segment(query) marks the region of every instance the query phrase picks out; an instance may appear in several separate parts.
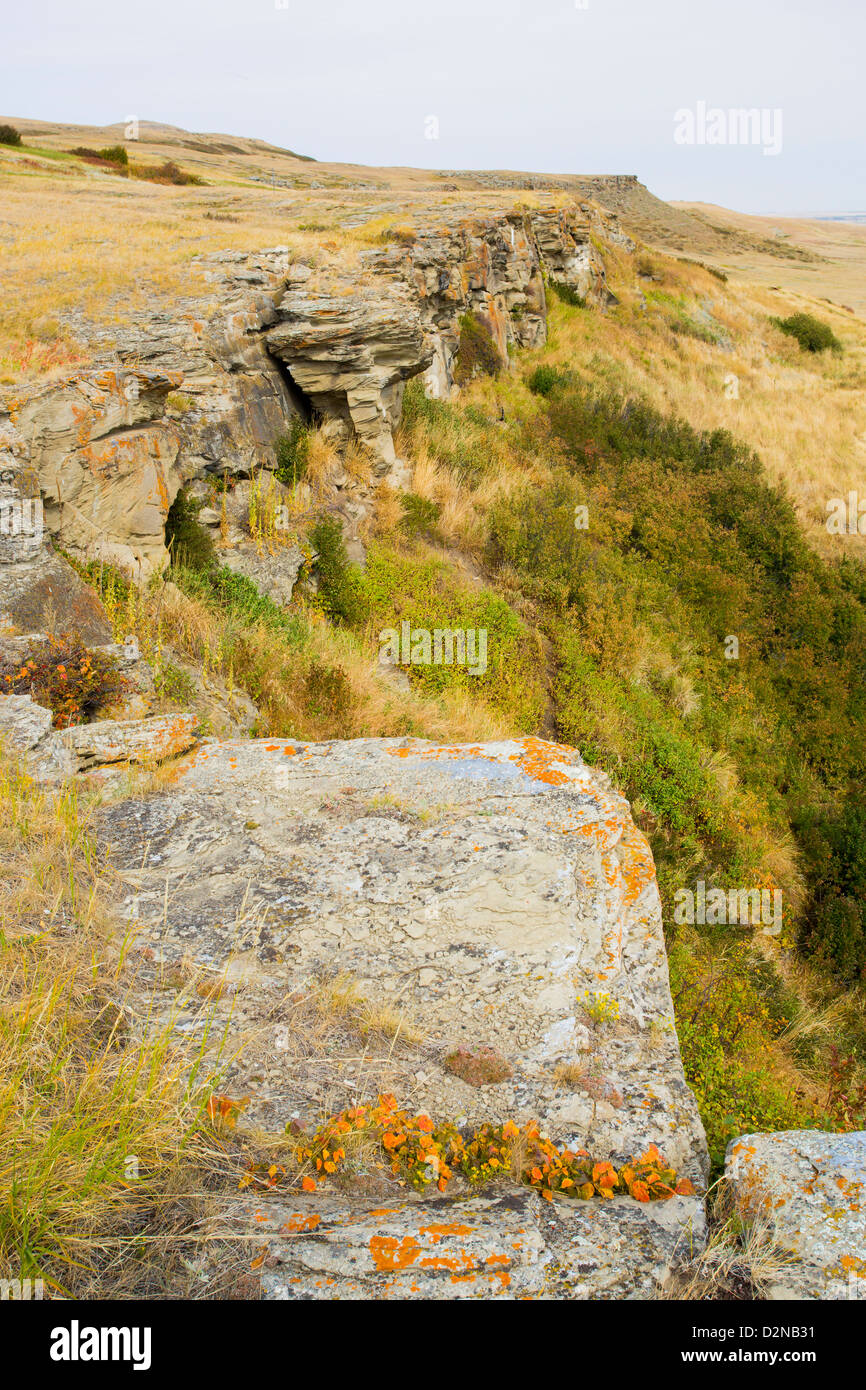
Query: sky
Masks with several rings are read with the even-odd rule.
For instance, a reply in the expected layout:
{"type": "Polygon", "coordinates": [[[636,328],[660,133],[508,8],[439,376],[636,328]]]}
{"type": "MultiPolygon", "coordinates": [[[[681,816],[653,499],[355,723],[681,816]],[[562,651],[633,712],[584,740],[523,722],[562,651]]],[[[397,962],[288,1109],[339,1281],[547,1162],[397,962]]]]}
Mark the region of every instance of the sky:
{"type": "Polygon", "coordinates": [[[102,125],[136,116],[199,131],[253,136],[324,160],[451,169],[500,168],[581,174],[636,174],[661,198],[706,201],[752,213],[866,211],[864,136],[866,129],[866,0],[559,0],[147,0],[146,5],[119,0],[40,0],[40,4],[7,6],[0,57],[0,106],[5,116],[102,125]],[[760,113],[754,129],[730,114],[742,108],[760,113]]]}

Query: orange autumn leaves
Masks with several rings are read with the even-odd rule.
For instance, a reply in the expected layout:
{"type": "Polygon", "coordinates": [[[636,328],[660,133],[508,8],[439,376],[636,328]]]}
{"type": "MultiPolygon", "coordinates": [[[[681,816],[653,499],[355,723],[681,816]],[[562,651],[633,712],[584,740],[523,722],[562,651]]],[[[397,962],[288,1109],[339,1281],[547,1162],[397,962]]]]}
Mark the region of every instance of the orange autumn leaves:
{"type": "MultiPolygon", "coordinates": [[[[556,1195],[583,1199],[628,1196],[640,1202],[664,1200],[677,1195],[693,1195],[695,1190],[689,1179],[679,1179],[653,1144],[640,1157],[617,1168],[608,1160],[595,1161],[585,1150],[560,1149],[532,1122],[519,1126],[510,1120],[501,1125],[485,1124],[467,1139],[450,1122],[437,1125],[425,1114],[412,1115],[398,1107],[393,1095],[381,1095],[375,1106],[353,1106],[330,1118],[296,1148],[295,1157],[302,1172],[300,1186],[306,1192],[316,1191],[319,1182],[343,1170],[347,1159],[346,1147],[357,1136],[365,1136],[382,1155],[394,1174],[421,1192],[433,1185],[442,1193],[456,1173],[475,1187],[505,1175],[530,1186],[548,1201],[556,1195]]],[[[283,1167],[250,1164],[239,1186],[274,1187],[287,1172],[283,1167]]]]}

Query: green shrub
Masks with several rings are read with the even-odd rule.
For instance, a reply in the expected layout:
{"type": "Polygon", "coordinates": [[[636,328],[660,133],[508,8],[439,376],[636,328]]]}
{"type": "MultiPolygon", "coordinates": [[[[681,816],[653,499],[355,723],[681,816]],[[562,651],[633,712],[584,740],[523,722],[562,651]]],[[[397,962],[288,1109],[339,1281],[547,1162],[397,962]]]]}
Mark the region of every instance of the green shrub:
{"type": "MultiPolygon", "coordinates": [[[[804,543],[793,508],[783,493],[768,484],[755,454],[725,431],[700,432],[642,402],[572,381],[543,400],[554,435],[566,448],[567,464],[550,481],[497,500],[488,512],[487,560],[538,605],[556,654],[555,698],[560,735],[612,774],[645,819],[666,904],[696,862],[730,882],[748,883],[760,864],[749,828],[742,825],[708,769],[718,757],[733,765],[744,789],[761,802],[769,836],[788,837],[790,820],[804,806],[837,805],[847,785],[866,774],[866,696],[859,654],[866,645],[866,587],[858,568],[825,565],[804,543]],[[589,531],[574,531],[575,504],[589,506],[589,531]],[[725,635],[738,634],[739,660],[725,660],[725,635]]],[[[850,909],[858,893],[840,883],[834,870],[810,919],[809,948],[833,960],[848,979],[859,971],[864,932],[850,909]]]]}
{"type": "Polygon", "coordinates": [[[507,714],[512,727],[526,733],[536,730],[544,707],[538,649],[527,628],[501,597],[488,589],[473,589],[462,583],[447,562],[424,555],[407,554],[377,540],[368,549],[365,573],[361,577],[368,632],[374,637],[385,628],[400,630],[402,621],[408,621],[411,629],[486,630],[486,670],[473,673],[460,664],[407,665],[410,681],[431,696],[439,695],[448,690],[460,689],[507,714]]]}
{"type": "Polygon", "coordinates": [[[485,558],[494,569],[506,565],[522,574],[524,592],[560,611],[579,602],[581,590],[581,534],[575,527],[575,509],[584,499],[567,473],[559,471],[549,486],[543,490],[526,488],[495,500],[488,515],[488,533],[485,558]]]}
{"type": "Polygon", "coordinates": [[[784,333],[796,339],[802,349],[814,353],[822,352],[829,349],[835,352],[842,352],[842,345],[828,324],[806,313],[798,313],[783,319],[773,317],[770,321],[784,333]]]}
{"type": "Polygon", "coordinates": [[[582,309],[586,307],[586,298],[579,293],[575,288],[562,281],[551,279],[547,282],[549,290],[563,303],[570,306],[582,309]]]}
{"type": "Polygon", "coordinates": [[[418,376],[408,382],[404,392],[401,419],[409,427],[422,422],[434,428],[438,425],[446,425],[452,417],[451,407],[445,402],[426,394],[422,378],[418,376]]]}
{"type": "Polygon", "coordinates": [[[476,315],[470,313],[462,316],[459,321],[460,336],[453,379],[459,384],[465,384],[477,375],[498,375],[502,365],[498,349],[488,328],[476,315]]]}
{"type": "Polygon", "coordinates": [[[789,1021],[780,1005],[780,989],[774,970],[742,941],[729,947],[721,960],[705,950],[696,952],[677,944],[669,952],[671,987],[686,1078],[697,1099],[707,1136],[713,1175],[722,1172],[728,1142],[742,1133],[813,1127],[817,1122],[814,1110],[795,1091],[769,1075],[761,1056],[767,1038],[778,1038],[789,1021]]]}
{"type": "Polygon", "coordinates": [[[124,146],[120,145],[116,145],[98,151],[99,156],[106,161],[125,166],[129,166],[128,154],[124,146]]]}
{"type": "Polygon", "coordinates": [[[128,177],[130,170],[126,164],[113,159],[106,158],[105,154],[88,147],[75,147],[67,152],[88,163],[109,173],[119,176],[128,177]]]}
{"type": "Polygon", "coordinates": [[[262,625],[286,637],[293,643],[302,643],[306,636],[306,628],[301,619],[288,612],[267,595],[263,594],[251,580],[225,566],[204,571],[181,570],[174,577],[179,586],[190,595],[214,602],[234,620],[246,626],[262,625]]]}
{"type": "Polygon", "coordinates": [[[310,541],[316,553],[315,568],[318,584],[318,597],[322,607],[332,618],[350,625],[360,623],[365,615],[360,569],[351,563],[347,555],[340,522],[333,517],[323,516],[310,531],[310,541]]]}
{"type": "Polygon", "coordinates": [[[163,659],[154,672],[154,689],[161,698],[169,700],[177,704],[188,704],[196,694],[196,684],[189,672],[177,666],[169,660],[163,659]]]}
{"type": "Polygon", "coordinates": [[[60,553],[82,579],[97,591],[101,599],[109,599],[114,605],[126,603],[129,599],[134,587],[128,576],[115,566],[101,560],[96,559],[83,562],[71,553],[61,549],[60,553]]]}
{"type": "Polygon", "coordinates": [[[807,952],[819,958],[847,983],[866,978],[866,809],[855,791],[841,807],[821,810],[799,826],[801,840],[804,846],[810,884],[810,893],[800,939],[807,952]]]}
{"type": "Polygon", "coordinates": [[[433,501],[413,493],[403,493],[400,498],[403,514],[400,526],[406,534],[413,537],[423,534],[437,535],[436,527],[441,513],[441,506],[433,501]]]}
{"type": "Polygon", "coordinates": [[[166,546],[169,551],[172,565],[195,570],[208,570],[216,564],[216,551],[214,541],[210,533],[197,519],[203,504],[190,496],[185,488],[181,488],[168,512],[165,529],[166,546]]]}
{"type": "Polygon", "coordinates": [[[9,146],[19,146],[23,143],[20,133],[12,126],[8,124],[2,124],[0,127],[0,143],[9,146]]]}
{"type": "Polygon", "coordinates": [[[295,487],[301,480],[306,469],[309,453],[310,431],[299,416],[292,417],[287,433],[277,437],[274,443],[275,465],[275,474],[278,480],[288,486],[295,487]]]}
{"type": "Polygon", "coordinates": [[[569,381],[569,374],[560,370],[549,364],[542,364],[535,368],[527,379],[527,385],[530,391],[537,395],[548,396],[559,385],[569,381]]]}

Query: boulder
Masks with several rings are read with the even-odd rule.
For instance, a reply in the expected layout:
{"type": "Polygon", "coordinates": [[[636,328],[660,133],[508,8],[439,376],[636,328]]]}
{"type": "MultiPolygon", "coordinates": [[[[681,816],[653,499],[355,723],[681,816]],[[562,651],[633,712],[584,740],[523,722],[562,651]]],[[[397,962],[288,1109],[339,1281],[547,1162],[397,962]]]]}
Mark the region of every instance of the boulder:
{"type": "Polygon", "coordinates": [[[140,719],[120,721],[106,720],[76,726],[53,735],[54,740],[71,758],[78,772],[94,766],[123,762],[143,764],[159,762],[187,751],[196,743],[195,728],[199,717],[189,712],[140,719]]]}
{"type": "Polygon", "coordinates": [[[5,746],[15,752],[24,753],[32,749],[45,737],[52,725],[52,712],[34,703],[29,695],[2,695],[0,699],[0,738],[5,746]]]}
{"type": "Polygon", "coordinates": [[[742,1210],[771,1219],[777,1244],[789,1258],[765,1291],[769,1299],[866,1299],[866,1131],[851,1133],[826,1133],[818,1131],[787,1131],[768,1134],[748,1134],[731,1141],[726,1156],[726,1174],[742,1210]]]}
{"type": "MultiPolygon", "coordinates": [[[[435,1118],[466,1125],[536,1120],[555,1143],[621,1163],[655,1144],[678,1173],[701,1188],[708,1168],[705,1141],[693,1095],[685,1083],[673,1019],[658,895],[651,855],[623,800],[570,748],[529,738],[475,746],[441,747],[418,740],[367,739],[313,745],[290,741],[204,742],[178,763],[171,785],[113,807],[101,832],[126,883],[138,938],[164,962],[185,960],[230,979],[240,994],[229,1024],[259,1040],[228,1074],[227,1092],[250,1097],[245,1123],[283,1130],[290,1117],[307,1126],[357,1100],[387,1089],[435,1118]],[[333,978],[353,980],[378,1016],[401,1017],[397,1050],[349,1040],[318,1074],[305,1053],[299,1060],[278,1036],[280,1003],[333,978]],[[470,1084],[445,1063],[458,1048],[494,1050],[506,1063],[488,1084],[470,1084]]],[[[373,1235],[395,1242],[393,1249],[428,1249],[417,1233],[428,1222],[477,1228],[464,1254],[485,1270],[510,1238],[516,1210],[528,1239],[513,1263],[513,1292],[540,1293],[554,1286],[566,1297],[643,1297],[663,1283],[671,1266],[703,1241],[700,1197],[684,1196],[659,1204],[557,1202],[555,1217],[538,1197],[506,1184],[475,1198],[424,1198],[420,1210],[401,1188],[379,1201],[329,1207],[327,1232],[285,1251],[286,1277],[274,1275],[273,1296],[377,1296],[381,1282],[369,1252],[373,1235]]],[[[276,1238],[286,1221],[325,1216],[301,1194],[266,1217],[276,1238]]],[[[463,1296],[468,1288],[426,1273],[438,1267],[418,1257],[415,1281],[433,1297],[463,1296]]]]}

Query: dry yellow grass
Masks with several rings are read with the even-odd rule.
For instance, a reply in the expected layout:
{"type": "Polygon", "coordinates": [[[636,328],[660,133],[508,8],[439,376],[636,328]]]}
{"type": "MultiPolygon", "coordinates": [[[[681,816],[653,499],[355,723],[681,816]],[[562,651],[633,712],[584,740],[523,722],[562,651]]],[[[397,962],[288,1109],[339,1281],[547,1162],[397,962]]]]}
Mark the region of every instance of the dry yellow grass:
{"type": "MultiPolygon", "coordinates": [[[[645,396],[656,408],[677,414],[698,429],[726,428],[757,450],[772,481],[786,486],[809,541],[824,555],[839,555],[841,546],[866,554],[866,537],[829,535],[825,526],[827,501],[862,488],[866,458],[866,324],[836,307],[797,296],[739,283],[722,286],[701,269],[684,266],[653,252],[655,258],[666,270],[664,293],[685,295],[692,303],[705,301],[718,325],[731,336],[730,350],[670,330],[660,309],[640,310],[633,275],[617,281],[615,265],[613,282],[622,307],[606,315],[576,313],[556,304],[552,309],[550,338],[542,360],[645,396]],[[828,322],[844,345],[843,356],[808,354],[768,322],[771,316],[782,317],[804,310],[828,322]],[[736,377],[737,397],[727,395],[731,377],[736,377]]],[[[528,356],[527,369],[534,365],[535,354],[528,356]]]]}
{"type": "Polygon", "coordinates": [[[0,898],[0,1276],[13,1279],[42,1278],[49,1289],[112,1294],[122,1285],[123,1254],[140,1247],[138,1232],[161,1212],[163,1235],[176,1220],[180,1196],[198,1186],[215,1153],[198,1122],[211,1078],[167,1026],[147,1026],[148,1000],[136,994],[127,943],[111,933],[114,910],[111,887],[96,852],[88,821],[89,808],[72,789],[43,790],[33,784],[14,759],[0,752],[0,841],[5,869],[0,898]]]}
{"type": "Polygon", "coordinates": [[[721,1299],[762,1299],[768,1284],[783,1279],[785,1271],[793,1262],[793,1257],[779,1245],[771,1205],[749,1209],[736,1195],[728,1182],[722,1178],[708,1192],[707,1201],[710,1218],[710,1234],[705,1248],[690,1258],[684,1249],[678,1252],[682,1262],[677,1272],[665,1285],[658,1298],[662,1301],[701,1301],[721,1299]]]}
{"type": "Polygon", "coordinates": [[[201,663],[203,683],[215,678],[239,685],[252,682],[265,726],[260,733],[310,739],[413,735],[434,739],[469,741],[503,738],[511,732],[505,717],[466,692],[449,690],[439,700],[393,685],[378,668],[373,641],[365,642],[349,630],[332,627],[318,611],[310,610],[303,615],[307,630],[303,644],[290,650],[265,626],[232,624],[224,615],[170,583],[150,590],[138,603],[132,625],[145,651],[154,648],[157,629],[160,643],[201,663]],[[343,672],[332,707],[324,707],[310,692],[310,672],[324,668],[343,672]]]}

